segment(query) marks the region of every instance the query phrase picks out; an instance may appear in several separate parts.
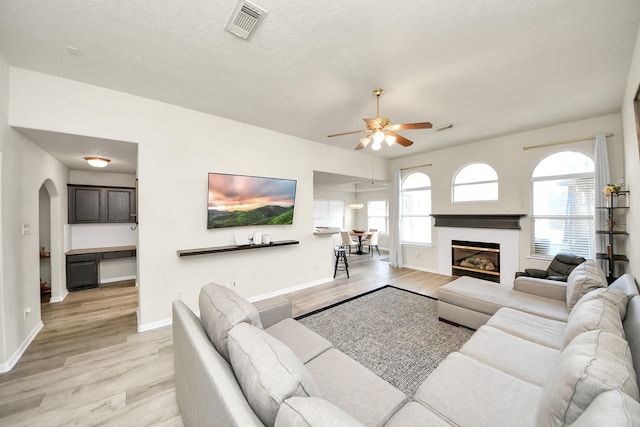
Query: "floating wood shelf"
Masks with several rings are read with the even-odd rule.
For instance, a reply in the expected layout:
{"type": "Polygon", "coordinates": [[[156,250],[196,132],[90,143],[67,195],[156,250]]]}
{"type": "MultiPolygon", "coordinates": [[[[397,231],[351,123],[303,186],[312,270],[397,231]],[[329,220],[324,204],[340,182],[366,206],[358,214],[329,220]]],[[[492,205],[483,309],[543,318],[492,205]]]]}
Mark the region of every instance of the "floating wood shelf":
{"type": "Polygon", "coordinates": [[[179,250],[177,252],[177,256],[182,257],[200,255],[228,252],[249,250],[272,247],[292,245],[299,244],[299,241],[295,240],[283,240],[281,241],[274,241],[268,244],[246,245],[239,246],[235,245],[224,246],[204,248],[195,249],[179,250]]]}

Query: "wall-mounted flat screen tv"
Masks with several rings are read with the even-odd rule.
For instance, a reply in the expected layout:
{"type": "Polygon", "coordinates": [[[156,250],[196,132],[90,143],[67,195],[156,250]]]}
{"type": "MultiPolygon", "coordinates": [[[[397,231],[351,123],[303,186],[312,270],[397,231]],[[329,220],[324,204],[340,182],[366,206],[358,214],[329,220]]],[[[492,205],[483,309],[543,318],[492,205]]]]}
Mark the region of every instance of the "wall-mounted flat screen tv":
{"type": "Polygon", "coordinates": [[[208,173],[208,210],[207,229],[230,227],[264,225],[289,225],[293,223],[294,206],[297,180],[214,173],[208,173]]]}

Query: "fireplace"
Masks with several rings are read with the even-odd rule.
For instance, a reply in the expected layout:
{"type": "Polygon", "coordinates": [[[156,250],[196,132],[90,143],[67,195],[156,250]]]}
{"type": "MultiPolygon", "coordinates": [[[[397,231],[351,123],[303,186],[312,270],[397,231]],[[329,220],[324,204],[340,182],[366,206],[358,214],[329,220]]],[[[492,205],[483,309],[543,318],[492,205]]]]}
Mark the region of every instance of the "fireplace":
{"type": "Polygon", "coordinates": [[[500,244],[496,243],[480,242],[456,240],[451,240],[452,275],[457,276],[469,276],[500,283],[500,244]]]}

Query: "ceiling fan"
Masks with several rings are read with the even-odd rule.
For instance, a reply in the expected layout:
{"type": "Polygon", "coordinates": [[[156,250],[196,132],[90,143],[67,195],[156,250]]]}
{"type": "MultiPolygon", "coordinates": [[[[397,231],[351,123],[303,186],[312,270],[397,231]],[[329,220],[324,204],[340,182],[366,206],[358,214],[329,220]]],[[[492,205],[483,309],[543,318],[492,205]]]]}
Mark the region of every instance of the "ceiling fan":
{"type": "Polygon", "coordinates": [[[376,99],[376,117],[371,119],[362,119],[366,122],[367,129],[360,130],[328,135],[328,137],[333,137],[368,132],[368,135],[360,139],[360,143],[355,148],[357,151],[365,148],[370,142],[373,150],[379,150],[383,141],[387,142],[389,146],[395,143],[407,147],[413,144],[412,141],[394,132],[400,130],[423,129],[428,129],[432,128],[432,123],[428,122],[400,124],[396,124],[392,125],[389,118],[380,116],[380,111],[379,104],[380,98],[384,91],[381,87],[373,90],[373,95],[376,99]]]}

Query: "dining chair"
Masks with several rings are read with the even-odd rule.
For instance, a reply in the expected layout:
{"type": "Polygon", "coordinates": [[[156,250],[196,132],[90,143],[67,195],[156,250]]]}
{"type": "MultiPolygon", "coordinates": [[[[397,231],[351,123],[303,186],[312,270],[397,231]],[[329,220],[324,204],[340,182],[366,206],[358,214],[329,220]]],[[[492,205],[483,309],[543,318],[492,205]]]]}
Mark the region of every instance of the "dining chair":
{"type": "Polygon", "coordinates": [[[358,247],[358,242],[357,240],[353,240],[348,231],[341,231],[340,233],[342,241],[343,246],[348,246],[349,250],[349,254],[351,254],[351,250],[352,246],[354,246],[358,247]]]}
{"type": "Polygon", "coordinates": [[[368,242],[369,247],[369,251],[373,258],[373,253],[372,248],[375,248],[377,251],[380,257],[380,253],[378,245],[379,236],[379,232],[378,231],[374,231],[371,235],[368,242]]]}

